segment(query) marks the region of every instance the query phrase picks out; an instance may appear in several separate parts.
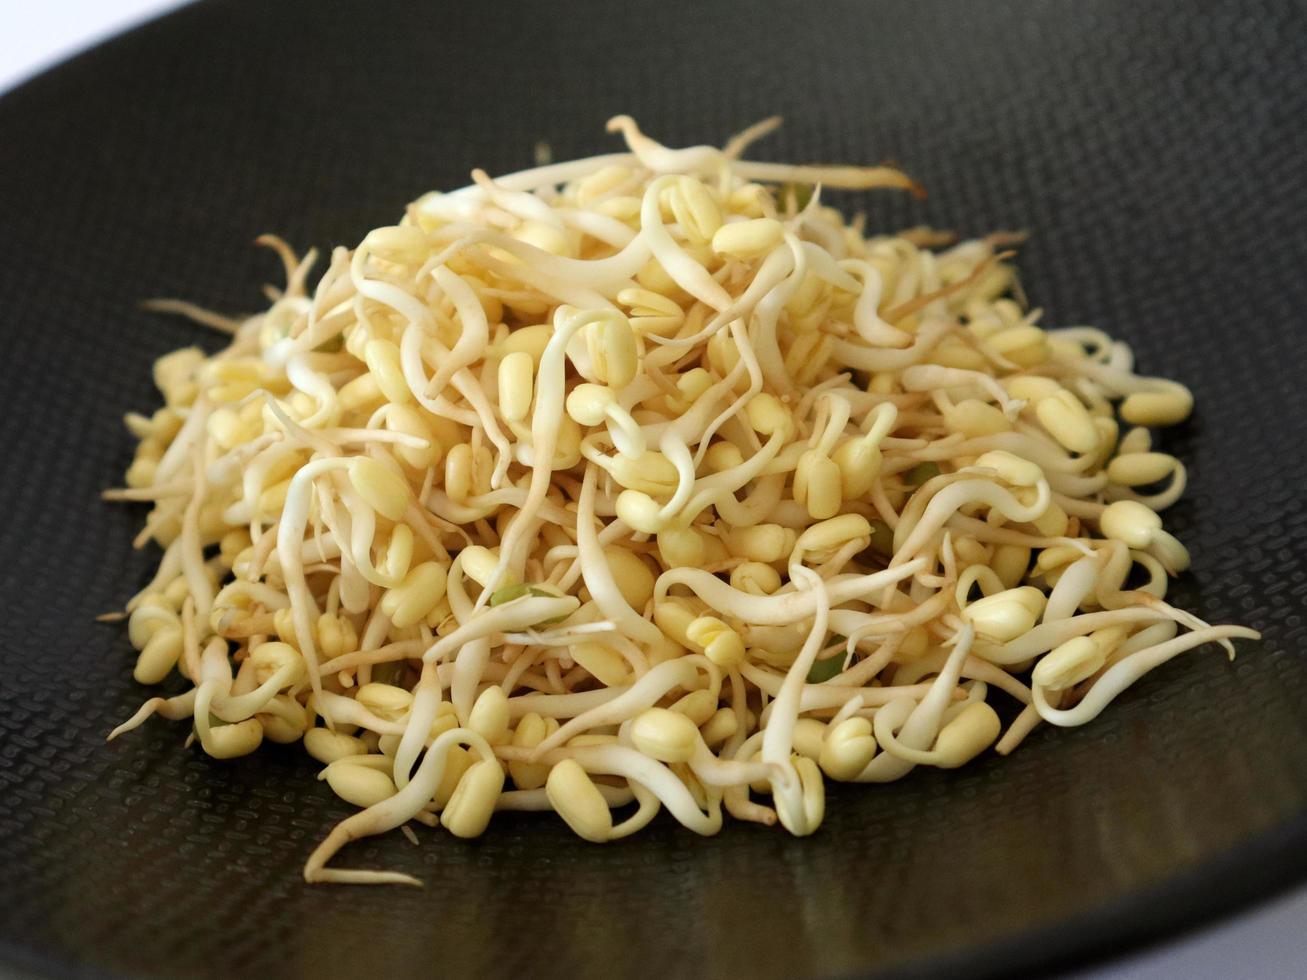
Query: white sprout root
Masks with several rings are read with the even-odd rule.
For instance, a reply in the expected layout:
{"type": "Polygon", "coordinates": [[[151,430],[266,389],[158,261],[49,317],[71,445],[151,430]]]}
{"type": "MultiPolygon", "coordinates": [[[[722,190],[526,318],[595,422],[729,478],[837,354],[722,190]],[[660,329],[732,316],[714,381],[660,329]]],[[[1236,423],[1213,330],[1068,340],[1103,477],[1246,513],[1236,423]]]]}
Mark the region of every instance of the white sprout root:
{"type": "Polygon", "coordinates": [[[622,116],[612,121],[630,151],[547,166],[419,198],[396,225],[372,230],[355,250],[337,249],[315,288],[308,278],[314,260],[265,235],[287,271],[266,312],[234,320],[173,300],[148,304],[231,334],[230,346],[210,357],[192,346],[154,363],[164,408],[125,419],[139,445],[117,500],[151,505],[138,546],[153,539],[164,550],[157,574],[124,611],[141,683],[156,684],[178,669],[195,687],[177,698],[151,698],[111,738],[156,715],[193,721],[195,742],[217,759],[250,754],[264,740],[302,742],[334,792],[358,808],[311,855],[307,881],[417,883],[398,872],[333,870],[328,861],[348,841],[418,822],[465,838],[483,833],[496,810],[553,810],[586,840],[609,841],[640,830],[661,808],[696,834],[716,833],[725,813],[806,835],[824,816],[824,779],[883,783],[922,765],[957,767],[991,748],[1006,755],[1040,723],[1083,725],[1144,674],[1196,645],[1258,636],[1242,627],[1211,626],[1163,601],[1190,556],[1156,514],[1184,492],[1184,465],[1153,447],[1149,428],[1182,422],[1193,402],[1183,385],[1133,374],[1131,351],[1091,327],[1045,330],[1019,300],[1004,234],[966,242],[918,229],[869,237],[822,201],[818,187],[919,190],[897,169],[759,164],[741,155],[780,121],[767,120],[718,148],[667,149],[622,116]],[[987,700],[1008,696],[1022,710],[1005,734],[987,700]]]}

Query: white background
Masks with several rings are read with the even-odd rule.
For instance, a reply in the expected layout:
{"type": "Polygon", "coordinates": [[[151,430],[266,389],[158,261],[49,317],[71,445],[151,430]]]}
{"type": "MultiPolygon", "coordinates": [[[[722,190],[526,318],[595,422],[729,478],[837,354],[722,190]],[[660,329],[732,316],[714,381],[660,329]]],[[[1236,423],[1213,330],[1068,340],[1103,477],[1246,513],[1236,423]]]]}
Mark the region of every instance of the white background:
{"type": "MultiPolygon", "coordinates": [[[[1202,932],[1077,976],[1077,980],[1197,980],[1237,978],[1244,980],[1307,977],[1307,889],[1301,889],[1288,896],[1202,932]]],[[[0,93],[90,45],[181,4],[178,0],[0,0],[0,93]]]]}

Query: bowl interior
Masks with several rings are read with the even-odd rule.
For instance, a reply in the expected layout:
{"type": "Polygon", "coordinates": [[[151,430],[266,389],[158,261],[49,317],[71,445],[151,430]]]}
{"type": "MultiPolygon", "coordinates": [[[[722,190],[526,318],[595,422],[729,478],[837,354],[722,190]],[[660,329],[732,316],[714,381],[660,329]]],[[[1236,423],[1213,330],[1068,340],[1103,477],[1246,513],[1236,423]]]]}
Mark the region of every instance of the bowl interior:
{"type": "Polygon", "coordinates": [[[1125,1],[1074,5],[772,2],[750,8],[669,0],[647,5],[427,5],[210,0],[118,39],[0,99],[0,288],[7,346],[1,364],[0,596],[0,864],[0,952],[44,970],[189,975],[263,971],[573,975],[807,975],[1012,969],[1105,951],[1230,907],[1304,872],[1307,850],[1307,672],[1303,658],[1307,544],[1301,431],[1307,262],[1303,39],[1286,4],[1195,4],[1179,14],[1125,1]],[[498,173],[530,165],[537,142],[561,160],[612,148],[602,123],[622,111],[671,145],[716,141],[770,113],[787,121],[757,152],[776,159],[901,163],[930,189],[930,198],[838,196],[884,231],[925,223],[970,234],[1029,228],[1020,263],[1024,288],[1052,325],[1095,324],[1133,343],[1140,367],[1192,386],[1198,412],[1165,443],[1190,466],[1191,489],[1167,519],[1195,556],[1173,598],[1212,622],[1244,622],[1266,631],[1233,662],[1206,648],[1154,673],[1085,729],[1037,732],[1013,757],[832,794],[823,831],[804,841],[745,825],[702,840],[664,820],[633,840],[595,848],[547,817],[499,816],[485,839],[469,844],[429,832],[415,849],[397,834],[350,847],[344,865],[406,868],[429,882],[426,890],[306,888],[299,867],[314,844],[345,813],[298,750],[271,749],[229,765],[183,749],[184,727],[156,721],[108,746],[103,735],[141,702],[123,630],[94,623],[142,583],[157,556],[129,549],[141,513],[97,501],[130,458],[122,412],[154,406],[150,359],[183,343],[213,343],[200,329],[138,310],[142,298],[174,295],[227,311],[253,311],[278,269],[250,240],[272,230],[301,248],[354,242],[426,189],[460,187],[473,165],[498,173]]]}

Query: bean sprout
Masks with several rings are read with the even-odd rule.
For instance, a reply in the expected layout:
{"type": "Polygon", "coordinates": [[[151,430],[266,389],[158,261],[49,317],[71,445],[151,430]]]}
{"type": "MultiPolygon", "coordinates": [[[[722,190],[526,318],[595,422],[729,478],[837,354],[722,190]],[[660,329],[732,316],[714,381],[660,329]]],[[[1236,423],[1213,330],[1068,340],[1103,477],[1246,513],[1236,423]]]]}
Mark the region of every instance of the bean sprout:
{"type": "Polygon", "coordinates": [[[1164,601],[1190,556],[1157,515],[1184,492],[1185,465],[1153,446],[1150,428],[1184,421],[1194,400],[1180,383],[1135,375],[1130,348],[1087,326],[1046,331],[1014,290],[1010,233],[967,242],[919,230],[869,237],[824,202],[823,188],[920,190],[892,167],[794,166],[741,159],[779,120],[763,121],[718,148],[668,149],[623,115],[609,122],[629,150],[494,178],[478,170],[467,188],[421,197],[400,220],[331,255],[330,268],[310,291],[312,262],[269,235],[288,277],[263,314],[235,320],[167,299],[148,304],[231,335],[217,355],[186,347],[154,362],[164,407],[125,420],[139,443],[123,487],[105,498],[151,506],[138,542],[163,548],[157,574],[123,611],[142,684],[180,672],[193,689],[147,702],[110,739],[157,716],[192,722],[192,740],[215,759],[248,755],[266,739],[302,743],[333,792],[361,810],[334,828],[304,866],[308,882],[418,883],[399,872],[334,870],[329,861],[348,842],[415,822],[477,837],[500,810],[554,811],[585,839],[604,843],[639,831],[661,810],[698,835],[718,832],[725,814],[810,835],[825,815],[824,780],[885,783],[921,766],[958,767],[991,748],[1006,756],[1040,724],[1085,725],[1143,675],[1193,647],[1259,635],[1239,626],[1212,626],[1164,601]],[[1007,731],[990,703],[1008,699],[1007,731]]]}

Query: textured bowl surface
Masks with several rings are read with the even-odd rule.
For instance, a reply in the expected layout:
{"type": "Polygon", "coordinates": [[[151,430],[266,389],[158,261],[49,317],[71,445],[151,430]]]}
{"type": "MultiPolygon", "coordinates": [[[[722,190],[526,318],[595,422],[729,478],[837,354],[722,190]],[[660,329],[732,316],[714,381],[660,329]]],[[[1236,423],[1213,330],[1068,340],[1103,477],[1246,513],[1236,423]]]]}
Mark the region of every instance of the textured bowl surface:
{"type": "Polygon", "coordinates": [[[986,973],[1070,962],[1191,924],[1267,893],[1307,871],[1307,516],[1302,502],[1307,215],[1307,25],[1297,4],[778,2],[752,7],[671,0],[636,7],[597,0],[515,5],[211,0],[121,37],[0,99],[0,447],[0,868],[0,956],[48,973],[137,975],[778,976],[986,973]],[[473,844],[428,831],[416,849],[397,834],[351,846],[341,864],[406,868],[430,883],[425,890],[306,888],[299,868],[315,842],[345,813],[297,748],[220,764],[182,747],[185,727],[156,721],[108,746],[103,736],[142,700],[124,631],[92,622],[143,583],[157,554],[129,549],[142,511],[99,503],[96,491],[118,481],[131,453],[121,413],[154,406],[150,359],[181,344],[214,342],[199,328],[139,311],[139,299],[174,295],[227,311],[253,311],[279,268],[251,239],[274,230],[299,247],[355,242],[425,189],[460,186],[474,165],[497,173],[529,166],[538,141],[559,160],[615,148],[603,121],[624,110],[668,143],[715,142],[764,115],[784,113],[787,125],[757,149],[767,158],[902,163],[931,190],[926,202],[884,194],[839,199],[884,231],[926,222],[972,235],[1003,227],[1034,231],[1020,258],[1024,287],[1052,325],[1094,323],[1133,343],[1142,370],[1182,379],[1197,395],[1197,415],[1166,442],[1191,467],[1191,491],[1167,518],[1195,558],[1174,599],[1213,622],[1245,622],[1266,631],[1232,663],[1209,647],[1155,672],[1088,728],[1039,732],[1012,757],[831,794],[825,827],[810,840],[743,825],[702,840],[662,819],[638,838],[602,847],[582,843],[549,817],[502,816],[473,844]]]}

